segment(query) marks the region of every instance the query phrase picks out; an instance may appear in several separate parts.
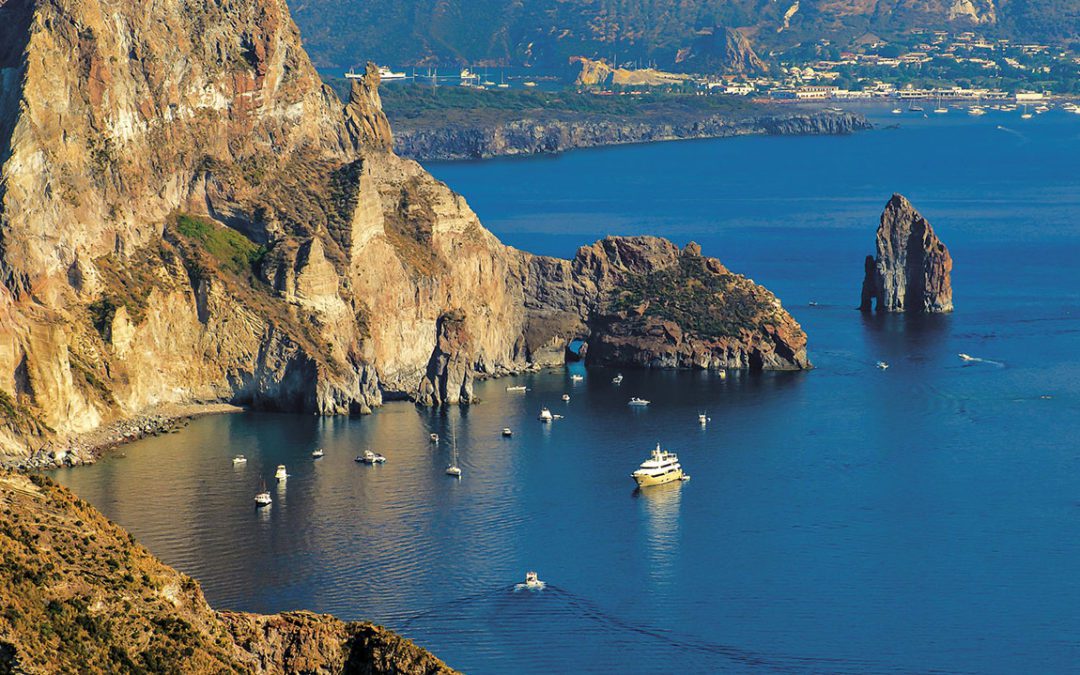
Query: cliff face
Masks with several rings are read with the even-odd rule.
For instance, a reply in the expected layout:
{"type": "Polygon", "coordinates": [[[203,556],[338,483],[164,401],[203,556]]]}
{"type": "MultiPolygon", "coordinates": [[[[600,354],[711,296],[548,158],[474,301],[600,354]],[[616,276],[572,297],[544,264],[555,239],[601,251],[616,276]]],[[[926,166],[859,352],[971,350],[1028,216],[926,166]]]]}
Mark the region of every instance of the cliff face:
{"type": "Polygon", "coordinates": [[[952,259],[946,246],[937,236],[928,221],[919,214],[905,197],[895,193],[883,211],[876,236],[876,256],[866,256],[860,310],[870,311],[875,302],[878,311],[944,313],[953,310],[951,282],[952,259]]]}
{"type": "Polygon", "coordinates": [[[693,42],[691,46],[678,51],[675,60],[678,68],[698,72],[719,72],[743,75],[759,75],[768,71],[768,66],[755,52],[749,40],[741,30],[717,26],[701,33],[693,42]]]}
{"type": "Polygon", "coordinates": [[[302,612],[265,616],[212,610],[195,581],[162,564],[130,536],[72,494],[40,476],[31,477],[0,471],[0,502],[5,516],[0,524],[0,550],[4,555],[0,574],[0,672],[37,673],[201,672],[274,674],[309,673],[372,675],[384,673],[413,674],[453,673],[451,669],[429,653],[381,627],[302,612]]]}
{"type": "Polygon", "coordinates": [[[534,364],[562,363],[564,342],[583,335],[592,301],[587,286],[558,286],[572,275],[571,263],[540,258],[505,247],[483,228],[464,200],[415,164],[393,154],[390,127],[380,107],[377,72],[370,66],[344,106],[323,86],[305,54],[283,0],[162,0],[147,4],[98,0],[10,0],[0,10],[0,279],[0,461],[19,461],[51,441],[61,448],[71,435],[168,404],[219,401],[324,414],[366,413],[389,397],[439,404],[470,400],[474,377],[503,374],[534,364]]]}
{"type": "Polygon", "coordinates": [[[689,120],[666,120],[662,118],[634,119],[584,117],[572,118],[529,118],[494,124],[463,125],[455,124],[433,127],[399,129],[394,138],[395,151],[400,155],[419,160],[456,160],[564,152],[572,149],[645,142],[752,135],[845,135],[873,127],[865,118],[858,114],[821,112],[767,115],[748,118],[733,118],[723,115],[709,115],[689,120]]]}

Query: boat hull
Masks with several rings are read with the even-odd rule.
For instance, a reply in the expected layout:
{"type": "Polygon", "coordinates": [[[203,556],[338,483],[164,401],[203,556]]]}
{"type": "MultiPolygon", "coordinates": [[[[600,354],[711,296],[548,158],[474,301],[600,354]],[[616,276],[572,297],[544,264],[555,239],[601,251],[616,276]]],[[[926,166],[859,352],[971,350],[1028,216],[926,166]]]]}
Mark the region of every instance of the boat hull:
{"type": "Polygon", "coordinates": [[[658,476],[634,472],[631,477],[637,483],[638,487],[646,487],[664,484],[682,480],[684,476],[682,468],[658,476]]]}

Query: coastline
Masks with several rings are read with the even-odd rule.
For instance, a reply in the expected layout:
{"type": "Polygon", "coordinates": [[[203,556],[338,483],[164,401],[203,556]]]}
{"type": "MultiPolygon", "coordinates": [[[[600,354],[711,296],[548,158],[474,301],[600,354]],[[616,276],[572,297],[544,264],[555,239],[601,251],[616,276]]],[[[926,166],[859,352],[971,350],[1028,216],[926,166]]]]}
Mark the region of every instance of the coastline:
{"type": "Polygon", "coordinates": [[[578,149],[657,142],[721,138],[752,135],[770,136],[847,135],[875,128],[864,116],[858,113],[805,110],[738,118],[722,114],[685,117],[659,117],[655,120],[638,117],[587,116],[575,117],[537,115],[502,121],[470,123],[452,121],[428,125],[395,122],[394,146],[396,154],[419,161],[451,161],[489,159],[499,157],[555,154],[578,149]]]}
{"type": "Polygon", "coordinates": [[[0,468],[21,471],[48,470],[94,463],[111,450],[146,437],[178,432],[192,420],[209,415],[244,413],[247,408],[227,403],[171,403],[149,408],[135,415],[117,420],[88,431],[49,440],[28,456],[0,461],[0,468]]]}

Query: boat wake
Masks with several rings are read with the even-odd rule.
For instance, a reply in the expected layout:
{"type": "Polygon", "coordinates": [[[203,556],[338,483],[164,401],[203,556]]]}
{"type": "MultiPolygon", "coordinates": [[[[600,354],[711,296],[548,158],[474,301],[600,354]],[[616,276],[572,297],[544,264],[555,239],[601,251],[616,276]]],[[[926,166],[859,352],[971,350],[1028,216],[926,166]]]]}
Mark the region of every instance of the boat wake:
{"type": "Polygon", "coordinates": [[[971,356],[967,354],[962,353],[958,355],[961,360],[968,364],[982,363],[996,366],[1002,368],[1003,368],[1007,365],[1003,362],[971,356]]]}

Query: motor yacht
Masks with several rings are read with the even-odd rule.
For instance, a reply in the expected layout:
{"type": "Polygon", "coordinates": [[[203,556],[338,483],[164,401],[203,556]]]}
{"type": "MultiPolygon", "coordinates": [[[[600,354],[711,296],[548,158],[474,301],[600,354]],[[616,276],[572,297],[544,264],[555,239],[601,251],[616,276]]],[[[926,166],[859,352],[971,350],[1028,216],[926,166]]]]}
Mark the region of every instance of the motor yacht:
{"type": "Polygon", "coordinates": [[[639,487],[644,487],[688,479],[683,470],[676,454],[662,449],[659,443],[648,458],[642,462],[637,470],[630,474],[639,487]]]}

